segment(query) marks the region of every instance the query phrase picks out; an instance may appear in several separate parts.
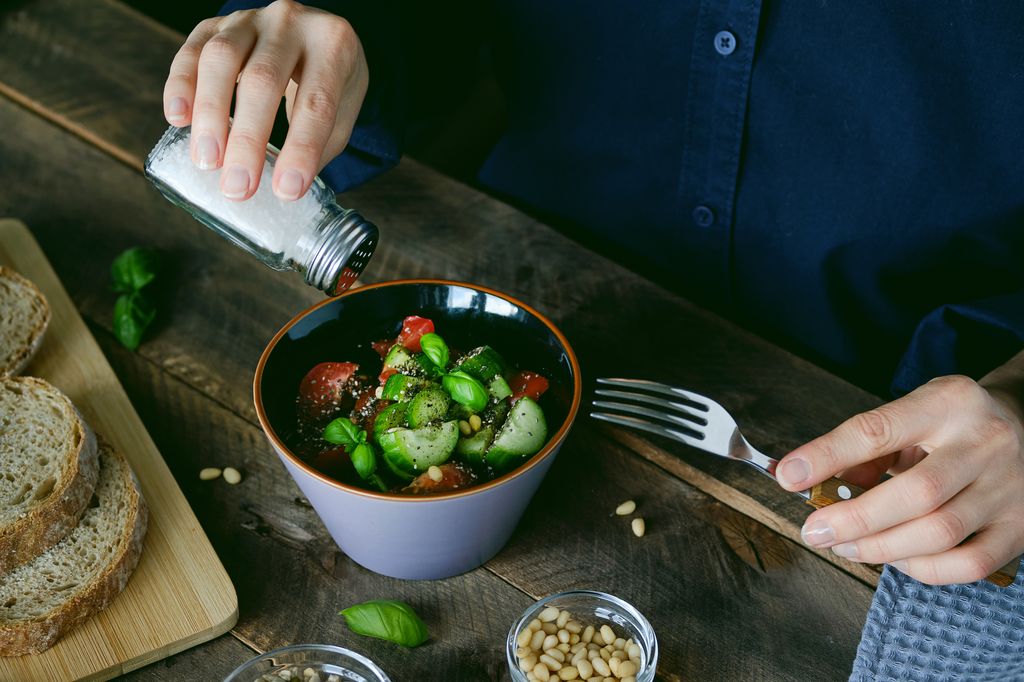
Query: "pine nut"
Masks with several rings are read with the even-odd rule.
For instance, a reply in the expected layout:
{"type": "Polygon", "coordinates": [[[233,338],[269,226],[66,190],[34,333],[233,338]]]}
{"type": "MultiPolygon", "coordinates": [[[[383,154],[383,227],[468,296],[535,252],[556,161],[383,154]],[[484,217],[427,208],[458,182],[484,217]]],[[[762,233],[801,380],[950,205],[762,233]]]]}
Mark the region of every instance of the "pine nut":
{"type": "Polygon", "coordinates": [[[594,628],[592,625],[588,625],[584,630],[582,636],[582,641],[586,643],[590,643],[593,639],[594,633],[594,628]]]}
{"type": "Polygon", "coordinates": [[[634,663],[630,661],[624,661],[618,665],[618,674],[620,678],[623,677],[635,676],[638,671],[638,666],[634,663]]]}
{"type": "Polygon", "coordinates": [[[567,654],[569,652],[570,648],[570,644],[568,643],[559,643],[556,647],[557,650],[562,651],[562,652],[567,654]]]}
{"type": "Polygon", "coordinates": [[[632,500],[628,500],[623,502],[617,507],[615,511],[616,515],[623,516],[631,514],[635,511],[636,507],[636,502],[632,500]]]}
{"type": "Polygon", "coordinates": [[[578,669],[572,666],[562,668],[559,672],[559,679],[565,681],[578,679],[579,675],[578,669]]]}
{"type": "Polygon", "coordinates": [[[636,682],[636,677],[634,676],[627,676],[620,679],[619,682],[636,682]]]}
{"type": "Polygon", "coordinates": [[[556,620],[556,624],[558,628],[563,629],[570,619],[571,615],[568,611],[562,610],[559,614],[558,618],[556,620]]]}
{"type": "Polygon", "coordinates": [[[478,415],[474,414],[469,417],[469,424],[473,431],[475,432],[480,430],[482,426],[482,420],[478,415]]]}
{"type": "Polygon", "coordinates": [[[532,638],[533,632],[528,628],[522,630],[518,636],[516,641],[518,646],[523,647],[528,647],[532,638]]]}
{"type": "Polygon", "coordinates": [[[564,629],[560,629],[556,634],[558,641],[564,643],[568,643],[570,638],[570,633],[564,629]]]}
{"type": "Polygon", "coordinates": [[[520,659],[519,664],[520,669],[525,672],[531,671],[536,665],[539,659],[534,655],[529,655],[520,659]]]}
{"type": "Polygon", "coordinates": [[[633,519],[631,524],[632,530],[635,536],[639,537],[643,537],[645,533],[645,522],[643,518],[640,517],[633,519]]]}
{"type": "Polygon", "coordinates": [[[226,467],[223,471],[223,479],[229,484],[234,485],[239,483],[242,479],[240,472],[236,469],[232,467],[226,467]]]}
{"type": "Polygon", "coordinates": [[[626,660],[628,658],[625,652],[621,650],[616,650],[611,653],[611,659],[626,660]]]}
{"type": "Polygon", "coordinates": [[[533,652],[526,646],[522,646],[517,648],[516,653],[517,658],[522,658],[528,656],[533,652]]]}
{"type": "Polygon", "coordinates": [[[550,672],[548,668],[542,662],[538,662],[533,669],[533,673],[536,678],[541,682],[547,682],[550,678],[550,672]]]}
{"type": "Polygon", "coordinates": [[[619,676],[619,666],[621,662],[619,659],[614,658],[610,658],[608,661],[609,667],[613,675],[617,677],[619,676]]]}
{"type": "Polygon", "coordinates": [[[570,644],[574,645],[580,642],[580,635],[578,634],[571,634],[570,639],[570,644]]]}
{"type": "Polygon", "coordinates": [[[556,647],[559,643],[556,636],[552,634],[545,637],[542,644],[541,649],[546,650],[556,647]]]}
{"type": "Polygon", "coordinates": [[[626,642],[623,638],[619,637],[614,640],[613,645],[616,650],[624,650],[626,642]]]}
{"type": "Polygon", "coordinates": [[[611,659],[611,653],[606,649],[602,649],[598,652],[601,659],[607,662],[611,659]]]}
{"type": "Polygon", "coordinates": [[[542,654],[539,658],[540,663],[546,666],[550,672],[556,672],[562,667],[560,662],[550,656],[546,654],[542,654]]]}
{"type": "Polygon", "coordinates": [[[641,648],[636,644],[632,644],[627,647],[627,653],[630,659],[639,659],[641,654],[641,648]]]}
{"type": "Polygon", "coordinates": [[[581,678],[588,680],[593,676],[594,669],[589,660],[583,660],[575,663],[581,678]]]}
{"type": "Polygon", "coordinates": [[[573,620],[569,620],[564,626],[564,630],[565,629],[572,634],[579,634],[583,629],[581,624],[577,621],[573,620]]]}
{"type": "Polygon", "coordinates": [[[550,635],[554,635],[557,631],[557,626],[553,622],[549,622],[542,625],[542,629],[546,634],[550,635]]]}
{"type": "Polygon", "coordinates": [[[549,656],[559,662],[564,664],[565,658],[565,654],[557,649],[549,649],[544,652],[544,654],[549,656]]]}
{"type": "Polygon", "coordinates": [[[533,674],[532,670],[531,670],[526,673],[527,682],[537,682],[537,677],[533,674]]]}
{"type": "Polygon", "coordinates": [[[472,430],[469,423],[464,420],[459,420],[458,425],[460,431],[463,436],[468,436],[472,434],[472,430]]]}
{"type": "Polygon", "coordinates": [[[536,651],[541,649],[543,643],[546,636],[543,630],[537,630],[533,635],[531,639],[530,648],[536,651]]]}
{"type": "Polygon", "coordinates": [[[608,665],[602,658],[599,657],[592,660],[591,662],[595,672],[596,672],[603,676],[611,676],[611,671],[608,665]]]}
{"type": "Polygon", "coordinates": [[[199,474],[200,480],[206,481],[213,480],[221,476],[222,472],[221,468],[212,467],[202,468],[199,474]]]}
{"type": "Polygon", "coordinates": [[[600,633],[605,644],[608,645],[614,642],[616,638],[615,634],[611,627],[606,624],[601,626],[600,633]]]}
{"type": "Polygon", "coordinates": [[[527,627],[534,631],[540,630],[542,626],[541,620],[535,618],[531,620],[527,627]]]}
{"type": "Polygon", "coordinates": [[[570,650],[574,654],[586,648],[584,643],[580,642],[572,645],[570,650]]]}
{"type": "Polygon", "coordinates": [[[427,473],[429,478],[434,481],[437,482],[441,481],[443,477],[443,474],[439,467],[435,466],[429,466],[427,473]]]}

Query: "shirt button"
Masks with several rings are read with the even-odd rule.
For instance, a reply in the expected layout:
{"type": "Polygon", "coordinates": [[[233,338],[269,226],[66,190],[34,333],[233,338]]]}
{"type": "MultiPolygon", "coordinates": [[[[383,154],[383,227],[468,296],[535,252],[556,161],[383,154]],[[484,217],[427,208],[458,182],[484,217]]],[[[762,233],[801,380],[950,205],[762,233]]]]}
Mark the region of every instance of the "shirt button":
{"type": "Polygon", "coordinates": [[[728,31],[719,31],[714,38],[714,45],[716,50],[720,55],[727,56],[733,53],[736,47],[736,40],[734,35],[728,31]]]}
{"type": "Polygon", "coordinates": [[[698,227],[705,228],[710,227],[714,221],[714,214],[711,209],[703,205],[699,205],[692,211],[692,217],[695,223],[698,227]]]}

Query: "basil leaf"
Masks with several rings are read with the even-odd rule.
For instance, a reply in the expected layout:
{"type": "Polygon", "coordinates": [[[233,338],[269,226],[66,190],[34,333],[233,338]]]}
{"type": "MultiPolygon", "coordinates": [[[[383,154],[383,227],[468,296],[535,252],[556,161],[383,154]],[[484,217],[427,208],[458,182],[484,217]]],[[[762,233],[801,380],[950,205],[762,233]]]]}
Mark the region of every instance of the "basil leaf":
{"type": "Polygon", "coordinates": [[[358,634],[383,639],[410,648],[417,647],[429,638],[427,627],[411,607],[401,601],[391,600],[374,600],[346,608],[339,613],[345,618],[348,628],[358,634]]]}
{"type": "Polygon", "coordinates": [[[155,278],[158,268],[158,256],[156,250],[136,247],[125,250],[113,261],[111,268],[111,275],[114,291],[118,292],[129,293],[137,291],[143,288],[155,278]]]}
{"type": "Polygon", "coordinates": [[[488,400],[488,393],[482,384],[477,379],[464,372],[458,371],[445,375],[442,381],[442,386],[451,396],[454,401],[467,407],[474,412],[479,412],[486,407],[488,400]]]}
{"type": "Polygon", "coordinates": [[[350,458],[356,471],[361,478],[366,479],[370,478],[374,473],[376,469],[376,458],[372,446],[366,443],[358,443],[352,450],[350,454],[350,458]]]}
{"type": "Polygon", "coordinates": [[[358,436],[361,429],[349,419],[344,417],[333,419],[325,428],[323,434],[323,439],[331,443],[344,446],[347,451],[359,442],[358,436]]]}
{"type": "Polygon", "coordinates": [[[443,371],[446,369],[449,359],[449,350],[446,343],[440,336],[432,332],[423,335],[420,341],[422,352],[437,367],[443,371]]]}
{"type": "Polygon", "coordinates": [[[137,291],[120,295],[115,303],[113,324],[116,337],[129,350],[136,350],[140,344],[145,331],[155,317],[155,310],[151,302],[142,293],[137,291]]]}

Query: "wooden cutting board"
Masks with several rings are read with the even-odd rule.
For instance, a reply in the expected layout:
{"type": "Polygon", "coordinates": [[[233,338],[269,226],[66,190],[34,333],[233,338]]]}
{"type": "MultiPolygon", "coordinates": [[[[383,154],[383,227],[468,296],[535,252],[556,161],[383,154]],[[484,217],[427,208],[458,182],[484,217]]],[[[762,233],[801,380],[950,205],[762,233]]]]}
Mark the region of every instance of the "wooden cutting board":
{"type": "Polygon", "coordinates": [[[106,680],[204,642],[229,630],[237,621],[237,599],[234,587],[196,518],[107,361],[34,238],[21,221],[0,219],[0,264],[10,266],[35,283],[49,299],[53,319],[39,352],[24,374],[44,378],[68,394],[90,425],[128,458],[137,474],[151,513],[141,561],[125,590],[109,607],[42,654],[0,659],[0,682],[56,680],[106,680]]]}

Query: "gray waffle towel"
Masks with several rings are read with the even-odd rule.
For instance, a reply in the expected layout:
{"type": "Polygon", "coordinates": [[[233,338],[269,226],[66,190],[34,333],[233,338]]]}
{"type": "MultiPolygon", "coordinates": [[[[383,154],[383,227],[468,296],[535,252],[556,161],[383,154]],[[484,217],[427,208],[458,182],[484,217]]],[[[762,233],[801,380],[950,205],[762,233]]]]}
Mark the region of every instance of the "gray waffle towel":
{"type": "Polygon", "coordinates": [[[922,584],[886,565],[870,608],[850,679],[855,682],[891,680],[922,682],[962,680],[973,682],[997,682],[1024,681],[1024,577],[1020,571],[1014,584],[1003,589],[984,581],[967,585],[931,586],[922,584]]]}

